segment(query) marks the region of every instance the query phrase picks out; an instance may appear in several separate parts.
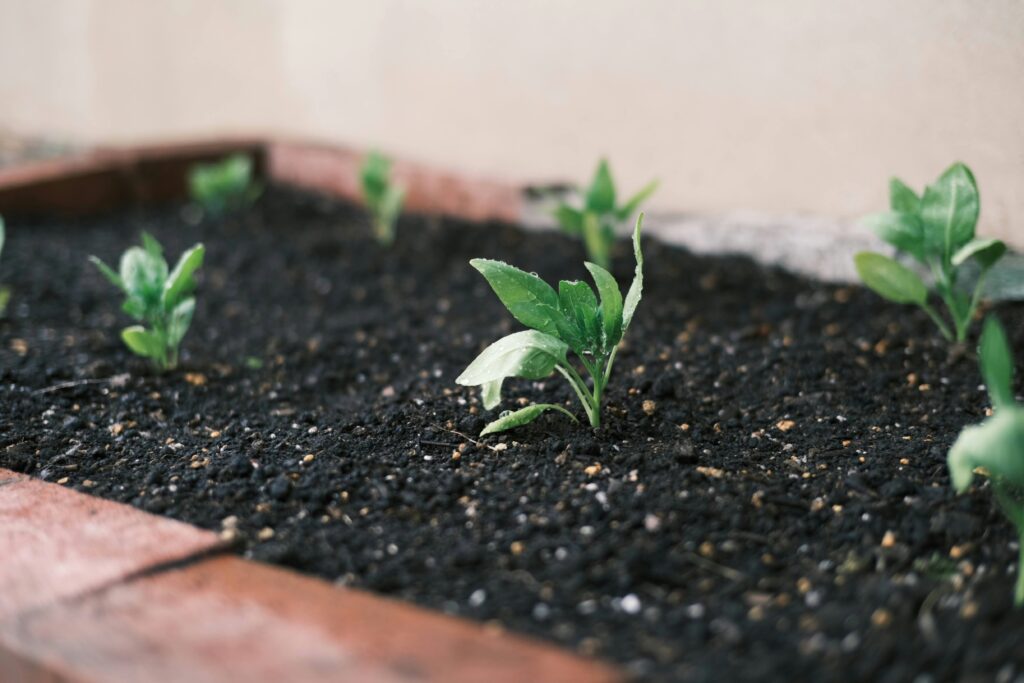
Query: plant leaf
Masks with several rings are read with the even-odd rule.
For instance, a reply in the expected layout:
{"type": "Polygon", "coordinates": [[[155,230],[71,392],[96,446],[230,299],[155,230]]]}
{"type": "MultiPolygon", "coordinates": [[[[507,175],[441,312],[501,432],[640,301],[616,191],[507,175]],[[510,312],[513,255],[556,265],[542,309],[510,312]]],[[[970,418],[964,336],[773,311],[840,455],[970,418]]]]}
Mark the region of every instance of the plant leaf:
{"type": "Polygon", "coordinates": [[[177,305],[181,297],[189,294],[194,286],[193,274],[202,264],[205,253],[205,247],[200,243],[195,245],[182,254],[164,284],[162,292],[161,302],[165,309],[169,309],[177,305]]]}
{"type": "Polygon", "coordinates": [[[568,345],[558,338],[533,330],[527,330],[506,336],[486,348],[456,379],[456,383],[465,386],[485,385],[483,395],[486,409],[493,408],[500,400],[500,382],[507,377],[519,377],[530,380],[543,379],[551,374],[557,364],[567,362],[568,345]]]}
{"type": "Polygon", "coordinates": [[[9,302],[11,294],[11,291],[9,287],[0,287],[0,316],[3,316],[9,302]]]}
{"type": "Polygon", "coordinates": [[[917,215],[920,210],[921,199],[913,190],[899,179],[894,177],[889,182],[890,207],[893,212],[906,213],[917,215]]]}
{"type": "Polygon", "coordinates": [[[979,212],[979,197],[976,182],[970,170],[963,163],[956,163],[943,173],[937,181],[926,188],[921,204],[920,214],[923,222],[926,251],[930,254],[939,254],[948,261],[955,251],[974,238],[979,212]]]}
{"type": "Polygon", "coordinates": [[[165,260],[161,257],[154,256],[145,249],[138,247],[131,247],[124,252],[121,258],[119,267],[120,277],[124,284],[125,291],[130,295],[138,298],[148,303],[154,303],[160,300],[164,284],[167,278],[167,265],[165,260]]]}
{"type": "Polygon", "coordinates": [[[584,264],[595,281],[600,298],[601,325],[603,329],[605,350],[609,350],[615,347],[622,337],[623,299],[618,284],[612,275],[605,269],[598,265],[589,262],[584,264]]]}
{"type": "Polygon", "coordinates": [[[567,204],[561,204],[552,214],[563,231],[569,235],[578,236],[582,233],[583,227],[583,212],[567,204]]]}
{"type": "Polygon", "coordinates": [[[860,252],[855,257],[855,265],[859,275],[865,284],[882,297],[897,303],[911,303],[921,305],[927,302],[928,291],[924,283],[918,275],[889,257],[873,252],[860,252]]]}
{"type": "Polygon", "coordinates": [[[596,212],[586,211],[583,216],[583,233],[584,243],[588,254],[591,259],[604,267],[610,267],[611,253],[615,237],[613,228],[603,222],[596,212]]]}
{"type": "Polygon", "coordinates": [[[916,214],[896,212],[896,211],[869,215],[863,219],[863,223],[870,228],[881,238],[898,249],[911,255],[920,261],[925,261],[924,233],[922,223],[916,214]]]}
{"type": "Polygon", "coordinates": [[[657,189],[659,185],[659,180],[654,180],[645,186],[632,197],[622,206],[617,209],[616,215],[619,220],[626,220],[630,218],[635,211],[639,208],[640,204],[652,195],[657,189]]]}
{"type": "Polygon", "coordinates": [[[150,331],[139,325],[135,325],[122,330],[122,339],[131,351],[141,356],[154,359],[162,359],[166,352],[166,347],[162,338],[154,332],[150,331]]]}
{"type": "Polygon", "coordinates": [[[503,262],[486,259],[473,259],[469,263],[485,277],[495,293],[513,316],[524,325],[547,334],[557,336],[561,314],[559,310],[558,296],[550,286],[538,277],[503,262]]]}
{"type": "Polygon", "coordinates": [[[554,404],[534,404],[507,414],[488,424],[480,433],[480,437],[521,426],[531,422],[548,410],[557,410],[569,416],[573,421],[578,423],[576,417],[562,407],[554,404]]]}
{"type": "Polygon", "coordinates": [[[599,350],[602,340],[597,299],[592,289],[587,283],[578,281],[560,281],[558,290],[560,309],[566,322],[567,334],[559,335],[578,353],[584,350],[599,350]]]}
{"type": "Polygon", "coordinates": [[[954,487],[961,492],[970,486],[975,468],[983,468],[993,477],[1016,486],[1024,486],[1024,409],[1016,406],[1007,406],[997,410],[995,414],[979,425],[967,427],[960,434],[949,453],[947,462],[954,487]]]}
{"type": "Polygon", "coordinates": [[[634,255],[636,262],[634,278],[626,295],[623,306],[622,325],[622,334],[624,335],[630,324],[636,309],[642,297],[643,281],[643,258],[640,240],[644,216],[642,212],[637,219],[633,236],[634,255]]]}
{"type": "Polygon", "coordinates": [[[607,161],[602,159],[599,164],[585,198],[585,204],[586,210],[601,214],[614,212],[616,200],[615,187],[607,161]]]}
{"type": "Polygon", "coordinates": [[[975,238],[956,251],[951,260],[952,265],[959,266],[973,257],[977,260],[983,271],[993,266],[1007,251],[1006,245],[1000,240],[992,238],[975,238]]]}
{"type": "Polygon", "coordinates": [[[174,347],[178,346],[189,328],[192,320],[195,306],[195,300],[192,296],[178,303],[171,312],[168,320],[167,335],[167,342],[169,346],[174,347]]]}
{"type": "Polygon", "coordinates": [[[1004,329],[995,316],[990,316],[985,323],[979,346],[979,351],[981,370],[993,404],[1000,408],[1013,405],[1014,401],[1012,386],[1014,365],[1009,343],[1004,329]]]}
{"type": "Polygon", "coordinates": [[[124,282],[118,273],[116,272],[96,256],[90,256],[89,261],[94,264],[107,279],[118,288],[125,290],[125,286],[124,282]]]}

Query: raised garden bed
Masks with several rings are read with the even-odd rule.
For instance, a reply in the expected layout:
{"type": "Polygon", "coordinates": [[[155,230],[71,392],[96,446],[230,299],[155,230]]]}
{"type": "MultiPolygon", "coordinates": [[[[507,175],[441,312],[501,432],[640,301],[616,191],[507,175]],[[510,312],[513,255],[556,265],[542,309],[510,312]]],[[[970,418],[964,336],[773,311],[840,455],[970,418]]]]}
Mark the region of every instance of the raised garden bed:
{"type": "MultiPolygon", "coordinates": [[[[374,244],[362,211],[340,202],[272,185],[254,208],[216,221],[181,203],[80,219],[12,220],[0,274],[15,290],[8,319],[0,321],[0,466],[218,531],[248,556],[547,639],[610,660],[651,680],[911,680],[918,674],[978,680],[1023,674],[1022,613],[1011,609],[1015,533],[984,494],[954,496],[946,474],[945,453],[962,426],[981,421],[988,402],[970,352],[950,352],[925,315],[888,305],[860,288],[826,286],[732,257],[702,257],[648,241],[645,295],[614,371],[603,428],[598,434],[553,415],[507,435],[474,440],[486,420],[476,392],[452,381],[485,344],[516,328],[467,260],[478,256],[505,259],[549,279],[585,277],[579,244],[555,233],[526,233],[511,225],[406,216],[392,251],[374,244]],[[208,245],[195,319],[179,370],[158,377],[121,345],[119,300],[85,256],[113,260],[143,229],[150,231],[175,255],[197,240],[208,245]]],[[[567,384],[510,382],[506,396],[571,404],[567,384]]],[[[1024,306],[1007,304],[999,310],[1018,349],[1024,341],[1024,306]]],[[[620,258],[614,273],[627,282],[633,264],[620,258]]]]}

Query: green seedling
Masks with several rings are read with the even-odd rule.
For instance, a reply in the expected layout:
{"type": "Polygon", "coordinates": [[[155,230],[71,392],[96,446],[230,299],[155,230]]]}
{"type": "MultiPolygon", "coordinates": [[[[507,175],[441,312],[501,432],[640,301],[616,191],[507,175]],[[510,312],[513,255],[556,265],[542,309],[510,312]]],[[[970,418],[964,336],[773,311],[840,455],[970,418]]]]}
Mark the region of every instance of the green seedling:
{"type": "MultiPolygon", "coordinates": [[[[592,427],[599,428],[601,421],[601,401],[610,377],[618,345],[626,332],[641,298],[643,283],[640,237],[643,214],[637,221],[632,239],[636,262],[634,278],[624,300],[614,276],[594,262],[585,264],[595,282],[600,301],[587,282],[561,281],[557,292],[539,277],[499,261],[477,258],[470,262],[486,279],[499,299],[517,320],[531,329],[506,336],[485,349],[455,381],[463,386],[481,386],[484,406],[489,410],[499,405],[502,382],[509,376],[538,381],[557,371],[570,383],[581,403],[592,427]],[[571,349],[591,380],[589,386],[568,358],[571,349]]],[[[556,404],[536,404],[505,414],[485,427],[481,436],[527,424],[548,410],[560,411],[576,421],[571,412],[556,404]]]]}
{"type": "Polygon", "coordinates": [[[366,158],[361,168],[361,181],[365,203],[372,214],[375,237],[380,244],[388,247],[394,242],[397,222],[401,212],[405,196],[405,189],[391,183],[391,161],[379,152],[371,152],[366,158]]]}
{"type": "Polygon", "coordinates": [[[261,191],[260,187],[254,180],[254,166],[252,158],[244,154],[236,154],[214,163],[194,165],[189,171],[188,182],[191,199],[208,212],[215,215],[250,204],[257,199],[261,191]]]}
{"type": "Polygon", "coordinates": [[[931,291],[917,273],[891,258],[875,252],[860,252],[855,257],[855,265],[861,278],[867,286],[883,297],[893,302],[918,305],[931,317],[947,340],[965,341],[971,321],[979,304],[985,276],[991,268],[1006,252],[1006,245],[998,239],[974,237],[979,214],[979,194],[973,174],[963,163],[955,163],[919,196],[899,179],[890,180],[890,211],[866,217],[865,221],[881,238],[920,263],[931,272],[934,291],[945,304],[953,324],[952,329],[929,302],[931,291]],[[980,274],[972,291],[966,291],[960,285],[962,266],[971,259],[980,267],[980,274]]]}
{"type": "MultiPolygon", "coordinates": [[[[1,318],[4,314],[10,298],[10,291],[8,287],[0,286],[0,316],[1,318]]],[[[5,225],[1,216],[0,219],[0,255],[2,255],[3,248],[5,240],[5,225]]]]}
{"type": "Polygon", "coordinates": [[[1013,391],[1013,359],[1005,331],[993,316],[986,321],[979,348],[981,369],[995,412],[981,424],[964,429],[949,452],[948,464],[953,484],[958,492],[964,492],[970,485],[976,472],[984,473],[989,479],[998,505],[1015,526],[1019,537],[1020,551],[1014,599],[1017,606],[1024,605],[1024,405],[1015,402],[1013,391]]]}
{"type": "Polygon", "coordinates": [[[619,225],[629,220],[639,207],[657,188],[659,182],[653,181],[638,192],[623,205],[617,205],[616,188],[607,161],[602,159],[591,183],[585,194],[583,207],[578,209],[563,202],[554,212],[554,216],[565,233],[582,238],[590,260],[605,269],[610,268],[612,247],[614,246],[616,231],[619,225]]]}
{"type": "Polygon", "coordinates": [[[152,361],[160,371],[171,369],[177,365],[180,344],[191,323],[195,306],[193,273],[203,264],[204,246],[198,243],[184,252],[173,269],[169,271],[161,245],[148,233],[142,232],[143,247],[130,247],[121,257],[118,273],[94,256],[89,258],[111,283],[123,291],[126,296],[122,309],[134,319],[145,324],[129,326],[122,331],[122,339],[131,351],[152,361]]]}

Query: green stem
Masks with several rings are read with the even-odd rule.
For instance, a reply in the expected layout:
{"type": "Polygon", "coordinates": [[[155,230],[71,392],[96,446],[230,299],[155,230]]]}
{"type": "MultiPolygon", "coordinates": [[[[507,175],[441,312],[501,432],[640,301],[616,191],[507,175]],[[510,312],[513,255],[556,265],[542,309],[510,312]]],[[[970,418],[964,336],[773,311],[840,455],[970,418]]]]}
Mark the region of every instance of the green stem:
{"type": "Polygon", "coordinates": [[[574,389],[584,408],[591,425],[595,428],[599,426],[600,417],[595,412],[593,398],[590,394],[586,384],[573,367],[568,363],[564,365],[556,365],[556,369],[567,379],[574,389]]]}
{"type": "Polygon", "coordinates": [[[938,313],[927,303],[927,302],[921,303],[921,308],[928,314],[938,327],[944,338],[948,341],[953,341],[954,337],[948,326],[938,313]]]}

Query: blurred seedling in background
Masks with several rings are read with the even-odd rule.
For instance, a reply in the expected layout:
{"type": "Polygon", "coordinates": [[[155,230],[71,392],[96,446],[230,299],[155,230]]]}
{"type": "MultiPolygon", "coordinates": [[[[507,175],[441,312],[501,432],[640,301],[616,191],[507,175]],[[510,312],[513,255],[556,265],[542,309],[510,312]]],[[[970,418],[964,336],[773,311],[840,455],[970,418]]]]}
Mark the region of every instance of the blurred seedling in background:
{"type": "Polygon", "coordinates": [[[944,303],[953,324],[952,328],[928,301],[932,292],[916,272],[893,259],[875,252],[860,252],[855,257],[855,265],[861,278],[867,286],[883,297],[893,302],[918,305],[931,317],[947,340],[961,342],[966,340],[971,321],[979,305],[985,277],[994,264],[1006,253],[1006,245],[998,239],[976,238],[975,231],[980,209],[978,189],[973,175],[965,164],[955,163],[919,196],[903,182],[895,178],[890,181],[890,211],[866,217],[865,221],[881,238],[917,261],[931,273],[934,291],[944,303]],[[971,259],[980,267],[980,274],[970,292],[962,286],[963,266],[971,259]]]}
{"type": "Polygon", "coordinates": [[[583,198],[583,207],[577,208],[564,202],[555,210],[553,215],[565,233],[582,239],[590,261],[605,269],[610,269],[613,248],[618,227],[628,221],[641,205],[657,188],[658,182],[652,181],[623,204],[618,206],[615,185],[607,161],[601,159],[592,181],[583,198]]]}
{"type": "Polygon", "coordinates": [[[382,246],[390,246],[395,240],[397,222],[401,212],[405,196],[405,190],[391,182],[391,161],[379,152],[374,151],[367,155],[361,168],[361,179],[363,194],[366,205],[372,216],[374,233],[377,240],[382,246]]]}
{"type": "Polygon", "coordinates": [[[204,246],[198,243],[184,252],[173,269],[169,271],[161,245],[148,233],[142,232],[143,247],[133,246],[121,255],[118,273],[94,256],[89,258],[112,284],[120,289],[126,297],[121,309],[142,324],[130,326],[121,331],[122,339],[131,351],[152,361],[158,370],[163,371],[177,366],[180,344],[191,323],[195,306],[193,292],[195,288],[194,273],[203,264],[204,246]]]}
{"type": "Polygon", "coordinates": [[[234,154],[218,162],[203,164],[196,164],[189,170],[188,185],[191,199],[202,207],[208,213],[218,215],[230,210],[242,208],[252,203],[259,197],[261,190],[259,184],[254,181],[254,163],[250,156],[243,154],[234,154]]]}

